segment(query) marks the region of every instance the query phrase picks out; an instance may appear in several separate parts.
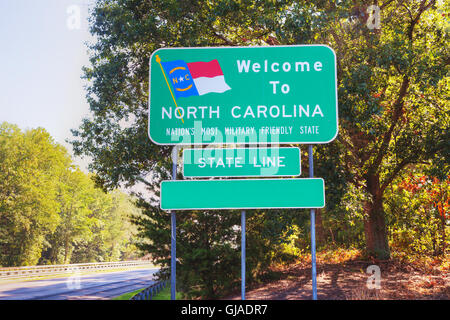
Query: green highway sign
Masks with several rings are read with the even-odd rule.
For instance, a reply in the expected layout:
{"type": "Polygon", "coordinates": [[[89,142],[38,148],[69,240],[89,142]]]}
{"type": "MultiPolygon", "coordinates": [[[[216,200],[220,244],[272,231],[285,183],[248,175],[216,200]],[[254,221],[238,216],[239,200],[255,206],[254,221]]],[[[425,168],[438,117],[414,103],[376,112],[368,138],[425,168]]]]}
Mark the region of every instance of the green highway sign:
{"type": "Polygon", "coordinates": [[[307,144],[326,143],[334,140],[338,132],[337,90],[336,83],[336,55],[330,47],[323,45],[297,45],[291,46],[240,47],[170,48],[155,50],[150,59],[149,126],[149,137],[156,144],[166,145],[237,144],[241,143],[254,144],[275,144],[298,143],[307,144]]]}
{"type": "Polygon", "coordinates": [[[279,148],[212,148],[183,149],[183,175],[186,177],[228,177],[275,176],[298,176],[301,174],[300,149],[295,147],[283,147],[279,148]]]}
{"type": "Polygon", "coordinates": [[[181,180],[163,181],[161,184],[161,209],[166,210],[225,209],[288,208],[323,208],[325,204],[324,180],[320,178],[300,178],[298,179],[241,179],[219,180],[181,180]]]}

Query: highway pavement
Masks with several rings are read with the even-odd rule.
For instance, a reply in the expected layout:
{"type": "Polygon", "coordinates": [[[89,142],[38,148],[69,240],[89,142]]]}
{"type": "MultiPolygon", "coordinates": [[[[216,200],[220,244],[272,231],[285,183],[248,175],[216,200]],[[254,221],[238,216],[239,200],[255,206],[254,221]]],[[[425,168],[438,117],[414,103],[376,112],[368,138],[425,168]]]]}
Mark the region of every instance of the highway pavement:
{"type": "Polygon", "coordinates": [[[157,268],[140,269],[80,275],[78,274],[73,274],[69,276],[42,280],[33,280],[29,281],[19,280],[12,282],[0,282],[0,300],[98,300],[110,299],[125,293],[133,291],[149,286],[155,282],[154,275],[158,270],[157,268]]]}

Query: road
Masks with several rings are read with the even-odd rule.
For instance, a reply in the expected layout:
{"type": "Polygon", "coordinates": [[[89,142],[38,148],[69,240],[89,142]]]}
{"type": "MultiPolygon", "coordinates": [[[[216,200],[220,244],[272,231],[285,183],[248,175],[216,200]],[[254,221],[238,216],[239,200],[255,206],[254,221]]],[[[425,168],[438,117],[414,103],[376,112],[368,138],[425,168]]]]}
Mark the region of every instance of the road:
{"type": "Polygon", "coordinates": [[[0,300],[80,300],[99,300],[109,299],[150,285],[155,282],[153,274],[159,270],[155,268],[147,268],[124,271],[79,275],[73,275],[70,277],[65,277],[42,280],[24,281],[16,282],[0,283],[0,300]]]}

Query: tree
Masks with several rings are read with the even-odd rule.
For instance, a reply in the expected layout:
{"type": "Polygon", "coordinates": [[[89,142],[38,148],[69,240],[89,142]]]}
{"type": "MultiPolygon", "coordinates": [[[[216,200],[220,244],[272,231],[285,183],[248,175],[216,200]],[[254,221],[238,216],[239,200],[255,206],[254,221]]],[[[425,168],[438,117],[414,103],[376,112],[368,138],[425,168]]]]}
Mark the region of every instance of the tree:
{"type": "Polygon", "coordinates": [[[449,151],[449,109],[444,97],[448,94],[445,76],[447,72],[448,51],[445,44],[448,39],[445,29],[444,19],[435,2],[436,1],[387,1],[380,5],[382,26],[380,30],[371,30],[361,23],[361,18],[366,8],[362,3],[354,8],[353,15],[355,22],[345,22],[341,18],[324,26],[329,33],[327,38],[336,50],[338,59],[340,130],[339,141],[345,145],[345,162],[352,175],[350,182],[365,189],[369,197],[365,204],[365,233],[368,252],[379,258],[386,258],[390,256],[387,238],[385,215],[383,204],[385,190],[406,166],[419,163],[431,163],[439,155],[449,151]]]}
{"type": "Polygon", "coordinates": [[[84,238],[75,242],[71,262],[76,263],[99,261],[115,261],[132,260],[138,258],[139,254],[135,245],[137,229],[135,225],[131,223],[131,219],[140,216],[140,211],[133,205],[131,197],[120,191],[116,190],[106,194],[101,189],[96,188],[93,193],[95,201],[90,204],[92,218],[96,218],[96,223],[92,224],[91,228],[92,236],[88,238],[84,238]]]}
{"type": "Polygon", "coordinates": [[[0,266],[13,266],[34,265],[38,263],[70,263],[77,260],[71,258],[75,248],[75,259],[82,255],[89,257],[81,262],[115,261],[125,258],[136,257],[136,249],[131,241],[137,229],[130,222],[131,215],[138,215],[139,211],[133,206],[128,195],[118,191],[106,194],[95,186],[90,177],[73,166],[66,150],[60,145],[54,142],[50,135],[42,128],[22,131],[16,126],[3,122],[0,126],[0,266]],[[89,247],[97,250],[97,254],[89,256],[89,247]],[[79,243],[90,243],[88,248],[79,247],[79,243]]]}
{"type": "Polygon", "coordinates": [[[140,215],[138,211],[132,204],[129,196],[117,190],[107,193],[96,187],[91,179],[93,175],[88,175],[77,169],[68,167],[59,178],[56,198],[60,206],[59,212],[60,222],[54,231],[46,237],[47,245],[40,261],[54,264],[61,264],[110,261],[119,261],[124,258],[137,258],[136,250],[132,239],[136,232],[136,227],[131,224],[131,217],[140,215]]]}
{"type": "MultiPolygon", "coordinates": [[[[94,202],[101,200],[104,196],[98,196],[98,191],[94,189],[94,185],[87,175],[86,175],[78,169],[67,168],[61,175],[59,181],[56,198],[60,206],[58,213],[60,218],[60,222],[55,230],[49,238],[50,256],[50,261],[54,264],[62,263],[69,265],[74,245],[77,241],[88,240],[94,236],[92,230],[94,225],[100,223],[99,217],[94,214],[94,202]]],[[[104,209],[100,204],[96,203],[95,209],[104,209]]]]}
{"type": "Polygon", "coordinates": [[[57,183],[58,177],[70,162],[70,158],[64,148],[55,142],[45,130],[41,128],[30,130],[23,132],[16,126],[4,122],[0,126],[0,265],[7,266],[33,265],[37,263],[44,245],[45,236],[55,230],[60,221],[60,217],[57,213],[60,204],[56,201],[57,183]]]}

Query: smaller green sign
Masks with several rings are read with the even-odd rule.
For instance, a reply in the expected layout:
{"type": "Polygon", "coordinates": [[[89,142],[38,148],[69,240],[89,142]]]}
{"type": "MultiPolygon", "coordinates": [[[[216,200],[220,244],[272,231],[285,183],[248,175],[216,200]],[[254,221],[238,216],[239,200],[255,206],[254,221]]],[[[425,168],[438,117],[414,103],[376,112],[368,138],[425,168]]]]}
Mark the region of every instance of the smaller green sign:
{"type": "Polygon", "coordinates": [[[161,184],[161,209],[166,210],[190,210],[213,209],[249,209],[268,208],[323,208],[325,205],[325,198],[324,181],[320,178],[307,178],[285,179],[240,179],[218,180],[181,180],[163,181],[161,184]]]}
{"type": "Polygon", "coordinates": [[[185,149],[183,152],[183,173],[185,177],[235,177],[268,176],[297,176],[301,174],[300,155],[300,149],[295,147],[284,147],[280,148],[221,148],[203,149],[199,148],[195,149],[185,149]]]}

